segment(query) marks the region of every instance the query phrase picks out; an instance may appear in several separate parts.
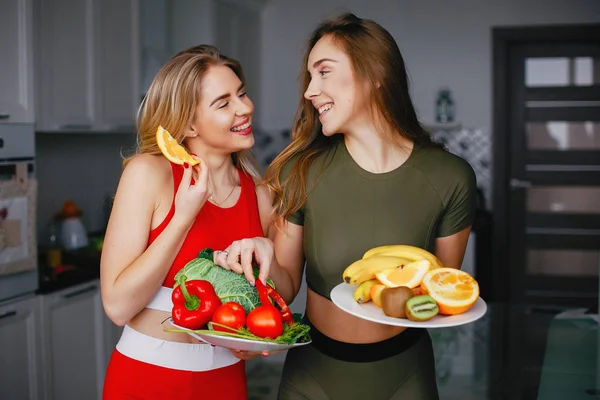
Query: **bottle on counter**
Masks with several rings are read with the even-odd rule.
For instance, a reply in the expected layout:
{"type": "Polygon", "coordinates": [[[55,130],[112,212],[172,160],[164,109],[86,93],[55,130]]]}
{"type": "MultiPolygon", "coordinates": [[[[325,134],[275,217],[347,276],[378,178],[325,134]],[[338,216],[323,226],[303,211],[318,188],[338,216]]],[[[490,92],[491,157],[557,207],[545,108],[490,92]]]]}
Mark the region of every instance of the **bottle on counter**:
{"type": "Polygon", "coordinates": [[[455,112],[455,105],[451,95],[451,91],[447,88],[443,88],[438,92],[438,96],[436,100],[436,122],[441,123],[449,123],[454,122],[455,112]]]}
{"type": "Polygon", "coordinates": [[[49,230],[47,254],[46,253],[47,258],[46,262],[49,267],[54,268],[58,267],[62,262],[62,250],[57,226],[56,221],[51,221],[48,230],[49,230]]]}

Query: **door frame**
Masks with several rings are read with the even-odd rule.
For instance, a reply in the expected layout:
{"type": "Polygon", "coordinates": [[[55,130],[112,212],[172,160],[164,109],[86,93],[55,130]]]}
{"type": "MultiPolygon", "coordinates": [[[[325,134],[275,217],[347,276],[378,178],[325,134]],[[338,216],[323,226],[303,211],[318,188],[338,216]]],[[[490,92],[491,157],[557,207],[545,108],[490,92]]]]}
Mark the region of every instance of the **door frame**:
{"type": "Polygon", "coordinates": [[[510,103],[510,96],[512,84],[510,61],[510,52],[512,47],[517,45],[546,43],[553,44],[564,43],[569,41],[594,40],[600,41],[600,24],[577,24],[575,25],[546,25],[522,27],[498,27],[492,28],[493,86],[492,91],[493,117],[492,186],[493,214],[492,247],[492,268],[491,275],[493,300],[505,302],[510,300],[511,275],[510,260],[510,232],[509,197],[507,193],[511,192],[510,184],[511,114],[513,110],[510,103]]]}

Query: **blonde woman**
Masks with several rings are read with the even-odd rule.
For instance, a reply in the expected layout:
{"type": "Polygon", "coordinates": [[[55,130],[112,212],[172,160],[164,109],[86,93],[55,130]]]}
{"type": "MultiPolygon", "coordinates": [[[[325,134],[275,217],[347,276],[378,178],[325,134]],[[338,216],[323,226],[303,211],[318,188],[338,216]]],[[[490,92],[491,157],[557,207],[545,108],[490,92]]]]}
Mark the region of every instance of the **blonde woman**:
{"type": "Polygon", "coordinates": [[[213,46],[201,45],[180,52],[163,66],[152,83],[140,109],[138,125],[139,147],[137,154],[125,160],[106,234],[101,262],[101,285],[104,308],[111,321],[125,328],[108,365],[103,395],[105,399],[194,399],[205,398],[241,400],[247,398],[244,359],[255,356],[199,343],[186,334],[163,332],[163,322],[170,316],[172,307],[171,295],[175,274],[203,248],[222,250],[238,239],[263,237],[269,223],[259,210],[269,210],[270,203],[266,190],[253,184],[259,176],[250,150],[254,143],[252,131],[253,102],[246,95],[242,70],[238,62],[223,55],[213,46]],[[202,162],[193,166],[172,164],[161,154],[154,136],[160,124],[202,162]]]}

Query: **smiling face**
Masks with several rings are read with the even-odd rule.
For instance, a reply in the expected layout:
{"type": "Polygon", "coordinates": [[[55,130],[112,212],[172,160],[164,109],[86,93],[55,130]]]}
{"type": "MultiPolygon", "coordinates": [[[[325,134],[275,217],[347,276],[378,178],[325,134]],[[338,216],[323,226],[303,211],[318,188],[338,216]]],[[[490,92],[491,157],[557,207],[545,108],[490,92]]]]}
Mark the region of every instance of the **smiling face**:
{"type": "Polygon", "coordinates": [[[228,66],[212,66],[202,80],[200,91],[200,100],[196,108],[193,120],[190,126],[191,139],[198,140],[204,147],[227,153],[232,153],[253,147],[254,139],[252,132],[252,117],[254,109],[253,103],[247,95],[243,84],[237,76],[228,66]]]}
{"type": "Polygon", "coordinates": [[[349,133],[356,124],[363,122],[368,110],[366,91],[357,84],[350,57],[333,41],[332,36],[328,35],[321,38],[315,45],[311,51],[308,58],[307,70],[311,77],[310,82],[303,96],[312,103],[318,113],[324,135],[330,136],[336,133],[349,133]]]}

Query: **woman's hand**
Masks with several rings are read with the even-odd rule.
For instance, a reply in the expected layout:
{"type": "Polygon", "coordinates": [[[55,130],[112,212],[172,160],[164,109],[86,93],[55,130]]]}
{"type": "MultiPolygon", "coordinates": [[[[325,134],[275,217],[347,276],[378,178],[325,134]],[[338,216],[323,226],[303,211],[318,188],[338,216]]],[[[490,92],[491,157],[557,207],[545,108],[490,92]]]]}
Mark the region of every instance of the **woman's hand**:
{"type": "Polygon", "coordinates": [[[233,355],[239,359],[247,361],[252,359],[260,355],[267,357],[270,355],[272,355],[282,352],[280,351],[275,351],[271,352],[267,351],[259,352],[252,352],[240,350],[235,350],[229,349],[232,353],[233,355]]]}
{"type": "Polygon", "coordinates": [[[253,285],[255,281],[252,263],[254,258],[259,265],[260,269],[258,277],[264,284],[269,276],[269,270],[274,257],[274,248],[273,243],[270,239],[263,237],[256,237],[235,241],[223,251],[215,251],[214,261],[217,265],[240,274],[244,274],[248,281],[253,285]]]}
{"type": "Polygon", "coordinates": [[[183,176],[175,197],[175,216],[189,222],[194,220],[200,210],[212,193],[209,172],[207,165],[201,158],[195,157],[201,162],[195,166],[191,166],[187,163],[184,164],[184,169],[183,176]]]}

